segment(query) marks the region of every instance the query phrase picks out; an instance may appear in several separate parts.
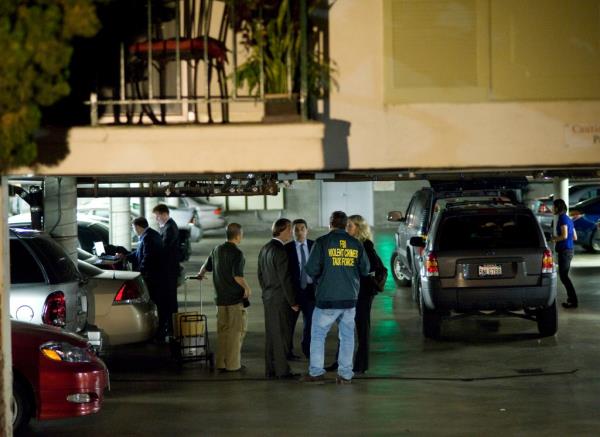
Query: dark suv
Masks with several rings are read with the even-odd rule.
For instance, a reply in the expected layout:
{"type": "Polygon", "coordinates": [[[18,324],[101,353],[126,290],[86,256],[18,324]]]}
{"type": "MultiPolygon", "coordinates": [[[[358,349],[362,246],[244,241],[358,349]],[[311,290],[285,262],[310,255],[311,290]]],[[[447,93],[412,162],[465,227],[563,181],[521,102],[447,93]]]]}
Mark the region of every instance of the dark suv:
{"type": "Polygon", "coordinates": [[[528,184],[525,178],[488,178],[486,179],[454,180],[430,180],[431,187],[425,187],[415,192],[404,215],[398,211],[392,211],[388,213],[388,221],[399,222],[395,237],[396,248],[391,257],[391,271],[398,286],[409,286],[418,269],[415,262],[421,250],[413,248],[410,244],[410,238],[417,236],[426,236],[438,201],[455,199],[472,200],[503,198],[509,200],[519,200],[521,195],[520,190],[528,184]]]}
{"type": "Polygon", "coordinates": [[[432,338],[439,337],[442,319],[452,317],[452,312],[461,313],[459,317],[470,314],[479,314],[483,311],[493,311],[526,318],[537,322],[539,332],[543,336],[555,335],[557,329],[557,311],[556,307],[557,275],[554,266],[552,252],[548,247],[539,223],[530,209],[522,205],[491,200],[475,202],[466,201],[441,204],[434,215],[428,237],[414,237],[409,241],[413,247],[423,249],[418,261],[419,273],[415,277],[415,287],[422,317],[422,328],[424,336],[432,338]]]}

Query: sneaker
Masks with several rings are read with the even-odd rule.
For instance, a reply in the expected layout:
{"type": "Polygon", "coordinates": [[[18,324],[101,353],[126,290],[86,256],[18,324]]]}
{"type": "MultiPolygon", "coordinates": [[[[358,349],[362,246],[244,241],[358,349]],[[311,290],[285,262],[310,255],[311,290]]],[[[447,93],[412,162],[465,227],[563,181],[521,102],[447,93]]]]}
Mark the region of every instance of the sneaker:
{"type": "Polygon", "coordinates": [[[563,302],[562,305],[563,308],[568,309],[574,309],[578,307],[578,305],[577,303],[567,302],[563,302]]]}
{"type": "Polygon", "coordinates": [[[323,384],[325,383],[325,379],[324,375],[314,376],[308,374],[301,377],[299,381],[303,383],[319,384],[323,384]]]}
{"type": "Polygon", "coordinates": [[[343,385],[347,384],[351,384],[352,382],[352,380],[350,379],[346,379],[342,377],[339,375],[337,375],[336,380],[336,384],[343,385]]]}

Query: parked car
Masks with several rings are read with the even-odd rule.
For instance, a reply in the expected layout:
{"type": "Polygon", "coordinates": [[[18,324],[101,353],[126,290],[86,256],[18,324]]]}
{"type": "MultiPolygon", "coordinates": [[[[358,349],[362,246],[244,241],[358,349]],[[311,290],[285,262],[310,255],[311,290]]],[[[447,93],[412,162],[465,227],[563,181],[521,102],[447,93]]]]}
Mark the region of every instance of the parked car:
{"type": "MultiPolygon", "coordinates": [[[[554,218],[553,213],[553,205],[554,195],[540,197],[535,199],[529,203],[530,208],[532,209],[541,225],[545,235],[548,239],[553,233],[552,227],[554,218]]],[[[600,184],[577,184],[569,187],[569,205],[574,205],[580,202],[600,196],[600,184]]]]}
{"type": "Polygon", "coordinates": [[[224,231],[227,223],[222,214],[222,210],[219,206],[208,203],[207,201],[201,198],[179,197],[178,200],[179,203],[178,208],[192,208],[196,210],[199,219],[199,223],[203,233],[212,232],[224,231]]]}
{"type": "Polygon", "coordinates": [[[596,197],[573,205],[569,210],[569,214],[572,219],[577,235],[577,239],[575,243],[582,246],[586,250],[595,253],[600,253],[600,231],[597,224],[600,219],[600,197],[596,197]]]}
{"type": "Polygon", "coordinates": [[[518,201],[520,197],[520,191],[527,183],[525,179],[519,178],[504,178],[500,179],[443,181],[430,181],[431,187],[425,187],[415,192],[404,215],[399,211],[389,211],[387,221],[398,222],[398,228],[395,234],[395,248],[390,261],[392,274],[398,286],[409,286],[418,270],[415,265],[415,260],[419,255],[420,250],[410,246],[410,239],[415,236],[427,235],[436,205],[439,200],[459,199],[470,200],[501,198],[518,201]]]}
{"type": "MultiPolygon", "coordinates": [[[[77,229],[79,246],[87,252],[91,252],[94,247],[94,242],[102,241],[106,247],[109,245],[109,228],[102,217],[93,216],[82,214],[77,214],[77,229]]],[[[31,228],[31,217],[29,213],[25,213],[9,217],[8,222],[10,227],[31,228]]]]}
{"type": "Polygon", "coordinates": [[[110,346],[147,341],[153,337],[158,324],[158,318],[155,304],[151,301],[147,287],[140,273],[131,271],[111,271],[103,270],[84,261],[78,260],[78,266],[79,270],[86,280],[89,293],[89,306],[94,309],[90,313],[89,322],[97,326],[103,333],[104,344],[110,346]]]}
{"type": "Polygon", "coordinates": [[[47,235],[39,231],[10,228],[10,265],[11,275],[10,298],[10,316],[17,320],[62,327],[72,332],[80,332],[86,327],[88,306],[86,289],[81,286],[81,277],[76,267],[62,247],[47,235]]]}
{"type": "Polygon", "coordinates": [[[411,237],[410,245],[423,250],[417,261],[418,273],[414,279],[413,287],[416,291],[422,318],[422,332],[428,338],[438,338],[442,320],[452,318],[452,313],[460,313],[460,317],[470,313],[478,314],[482,311],[497,311],[535,320],[541,336],[555,335],[557,328],[557,311],[556,307],[557,275],[553,261],[553,254],[547,244],[540,226],[531,210],[523,205],[493,201],[448,203],[435,214],[428,235],[411,237]]]}
{"type": "Polygon", "coordinates": [[[56,328],[11,320],[12,349],[13,397],[12,405],[13,419],[13,429],[18,432],[29,423],[32,416],[39,420],[54,419],[86,415],[98,412],[102,406],[104,390],[108,385],[109,377],[105,364],[94,354],[89,343],[81,337],[56,328]]]}

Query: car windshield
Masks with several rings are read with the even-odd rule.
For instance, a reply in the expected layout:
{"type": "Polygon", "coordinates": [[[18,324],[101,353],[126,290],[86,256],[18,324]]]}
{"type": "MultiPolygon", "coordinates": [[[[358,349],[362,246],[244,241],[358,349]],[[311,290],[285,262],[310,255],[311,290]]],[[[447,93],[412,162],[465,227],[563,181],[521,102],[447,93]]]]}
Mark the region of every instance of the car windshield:
{"type": "Polygon", "coordinates": [[[534,218],[524,214],[473,214],[471,215],[454,215],[447,217],[440,223],[437,242],[438,250],[449,250],[482,249],[540,247],[541,245],[537,224],[534,218]]]}
{"type": "Polygon", "coordinates": [[[64,249],[55,242],[47,238],[38,237],[36,238],[28,238],[24,239],[26,242],[42,261],[47,268],[48,277],[51,283],[62,283],[74,281],[78,281],[80,276],[73,262],[68,256],[64,249]]]}

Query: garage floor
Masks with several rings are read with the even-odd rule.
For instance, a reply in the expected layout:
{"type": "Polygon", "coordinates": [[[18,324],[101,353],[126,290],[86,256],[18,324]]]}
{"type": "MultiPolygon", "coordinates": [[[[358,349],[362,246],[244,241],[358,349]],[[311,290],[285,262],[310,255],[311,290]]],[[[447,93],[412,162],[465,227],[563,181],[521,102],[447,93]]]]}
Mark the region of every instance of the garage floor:
{"type": "MultiPolygon", "coordinates": [[[[107,360],[111,373],[112,391],[107,392],[103,410],[97,415],[69,420],[33,423],[24,435],[55,436],[115,436],[184,435],[188,436],[233,435],[255,436],[330,435],[597,435],[600,428],[600,341],[600,255],[576,254],[571,276],[580,296],[580,309],[559,311],[559,333],[553,338],[538,339],[535,323],[518,319],[464,319],[446,323],[442,329],[444,338],[440,341],[424,340],[420,333],[418,315],[407,288],[397,290],[390,279],[384,292],[375,299],[373,308],[371,370],[348,386],[335,386],[335,374],[330,374],[331,383],[320,386],[307,386],[294,381],[272,381],[264,379],[264,331],[262,307],[256,276],[257,250],[269,239],[269,233],[248,235],[241,247],[246,255],[246,276],[254,290],[250,315],[249,332],[243,347],[243,362],[248,368],[244,374],[216,374],[196,363],[187,364],[180,372],[169,357],[167,348],[154,345],[137,345],[115,350],[107,360]]],[[[212,237],[197,244],[186,270],[195,273],[211,248],[221,240],[212,237]]],[[[388,260],[393,248],[393,233],[388,230],[377,233],[376,244],[382,259],[388,260]]],[[[214,343],[215,309],[212,301],[212,283],[206,283],[202,291],[214,343]]],[[[191,283],[192,305],[198,306],[198,284],[191,283]]],[[[306,373],[306,360],[292,363],[293,371],[306,373]]],[[[333,357],[336,342],[330,334],[329,357],[333,357]]],[[[564,289],[559,285],[559,301],[564,301],[564,289]]],[[[302,331],[300,321],[296,333],[302,331]]]]}

